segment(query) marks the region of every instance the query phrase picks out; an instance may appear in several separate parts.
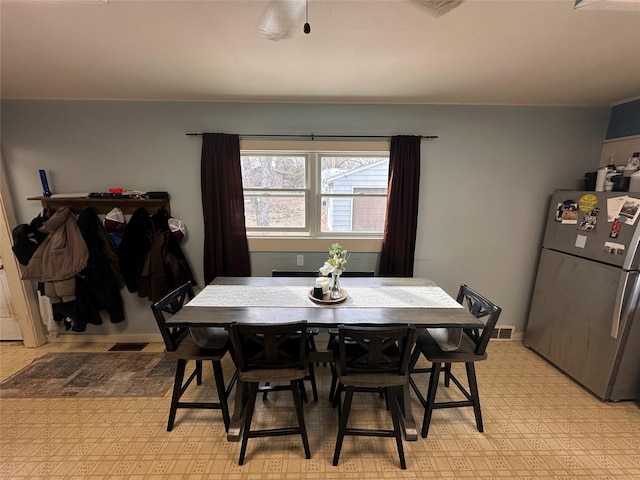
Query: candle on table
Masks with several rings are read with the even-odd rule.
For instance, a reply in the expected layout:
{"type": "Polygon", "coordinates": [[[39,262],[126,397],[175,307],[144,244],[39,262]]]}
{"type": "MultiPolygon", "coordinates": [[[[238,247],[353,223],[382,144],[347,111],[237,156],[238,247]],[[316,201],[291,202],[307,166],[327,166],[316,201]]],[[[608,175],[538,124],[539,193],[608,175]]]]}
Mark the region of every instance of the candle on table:
{"type": "Polygon", "coordinates": [[[319,277],[317,278],[316,279],[316,285],[318,285],[322,286],[323,295],[327,293],[329,289],[329,279],[326,277],[319,277]]]}

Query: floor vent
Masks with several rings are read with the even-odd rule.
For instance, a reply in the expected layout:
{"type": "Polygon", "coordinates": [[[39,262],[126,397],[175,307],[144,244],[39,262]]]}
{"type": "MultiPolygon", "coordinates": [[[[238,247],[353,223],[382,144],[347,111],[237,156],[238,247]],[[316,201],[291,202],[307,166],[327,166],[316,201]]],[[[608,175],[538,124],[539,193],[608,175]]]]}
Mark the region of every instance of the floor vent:
{"type": "Polygon", "coordinates": [[[510,325],[497,325],[494,329],[492,333],[491,338],[497,340],[509,341],[512,340],[513,334],[516,326],[510,325]]]}
{"type": "Polygon", "coordinates": [[[108,351],[140,351],[146,347],[149,343],[117,343],[111,347],[108,351]]]}

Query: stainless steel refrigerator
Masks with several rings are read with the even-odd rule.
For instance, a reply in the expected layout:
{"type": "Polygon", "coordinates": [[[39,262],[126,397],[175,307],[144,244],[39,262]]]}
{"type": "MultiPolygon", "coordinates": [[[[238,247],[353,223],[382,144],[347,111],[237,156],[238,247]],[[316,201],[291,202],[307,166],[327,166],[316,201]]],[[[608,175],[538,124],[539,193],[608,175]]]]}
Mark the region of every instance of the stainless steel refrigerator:
{"type": "Polygon", "coordinates": [[[640,194],[621,192],[586,192],[557,190],[552,196],[525,337],[525,344],[600,398],[615,401],[640,399],[640,218],[639,214],[640,194]]]}

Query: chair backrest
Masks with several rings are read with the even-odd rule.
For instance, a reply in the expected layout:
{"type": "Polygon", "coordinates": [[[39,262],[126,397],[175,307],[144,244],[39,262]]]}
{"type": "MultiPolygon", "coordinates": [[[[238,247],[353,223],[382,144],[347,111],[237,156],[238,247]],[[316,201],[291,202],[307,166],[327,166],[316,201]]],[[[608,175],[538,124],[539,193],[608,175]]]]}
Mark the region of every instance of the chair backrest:
{"type": "MultiPolygon", "coordinates": [[[[312,271],[290,270],[272,270],[272,277],[316,277],[320,276],[319,271],[312,271]]],[[[351,271],[347,270],[342,272],[342,277],[372,277],[375,275],[375,271],[351,271]]]]}
{"type": "Polygon", "coordinates": [[[374,277],[375,273],[374,271],[354,271],[346,270],[342,272],[341,276],[344,277],[374,277]]]}
{"type": "Polygon", "coordinates": [[[157,302],[151,305],[152,310],[157,324],[159,328],[167,351],[175,351],[183,336],[189,332],[189,329],[185,327],[167,327],[165,314],[172,316],[180,310],[186,302],[194,297],[194,291],[191,282],[187,282],[174,290],[157,302]]]}
{"type": "Polygon", "coordinates": [[[294,271],[288,270],[272,270],[272,277],[319,277],[319,271],[304,271],[292,270],[294,271]]]}
{"type": "Polygon", "coordinates": [[[306,333],[307,321],[296,322],[280,324],[244,324],[238,323],[232,324],[230,332],[232,342],[235,352],[235,358],[238,369],[244,372],[257,369],[295,368],[305,370],[307,366],[307,340],[306,333]]]}
{"type": "Polygon", "coordinates": [[[407,371],[411,351],[416,339],[416,329],[412,326],[338,326],[338,358],[336,364],[340,375],[345,375],[361,373],[395,373],[403,376],[407,371]]]}
{"type": "Polygon", "coordinates": [[[457,301],[468,309],[471,314],[480,319],[486,317],[485,326],[481,329],[465,329],[464,332],[476,345],[474,352],[479,355],[484,355],[487,346],[492,333],[502,310],[486,298],[464,284],[460,288],[457,297],[457,301]]]}

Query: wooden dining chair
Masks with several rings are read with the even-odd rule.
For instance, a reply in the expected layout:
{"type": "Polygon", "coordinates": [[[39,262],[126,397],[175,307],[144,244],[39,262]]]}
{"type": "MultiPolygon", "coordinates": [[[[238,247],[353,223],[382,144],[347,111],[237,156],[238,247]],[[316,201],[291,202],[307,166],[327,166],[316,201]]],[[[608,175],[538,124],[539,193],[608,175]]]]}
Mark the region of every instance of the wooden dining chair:
{"type": "Polygon", "coordinates": [[[393,326],[351,327],[339,326],[335,349],[335,361],[338,378],[337,390],[335,394],[339,411],[339,427],[333,459],[333,465],[337,467],[345,435],[362,436],[395,437],[397,446],[401,468],[406,469],[401,430],[403,395],[403,388],[407,385],[410,353],[415,341],[415,328],[411,326],[393,326]],[[353,398],[355,392],[380,392],[381,388],[384,393],[393,424],[393,430],[353,428],[347,426],[353,398]],[[340,402],[343,390],[345,394],[344,404],[340,402]]]}
{"type": "Polygon", "coordinates": [[[242,414],[245,419],[238,465],[243,465],[249,438],[301,434],[306,459],[311,458],[303,411],[303,405],[300,385],[306,374],[308,362],[308,346],[306,331],[306,321],[283,324],[232,324],[231,329],[231,337],[235,352],[235,357],[239,372],[239,379],[248,385],[248,396],[242,414]],[[289,390],[291,390],[299,426],[270,429],[252,430],[251,426],[259,384],[268,381],[289,382],[289,390]]]}
{"type": "MultiPolygon", "coordinates": [[[[361,278],[366,277],[375,277],[375,271],[344,271],[341,276],[354,278],[359,277],[361,278]]],[[[335,390],[337,385],[337,376],[334,364],[330,364],[332,379],[329,391],[329,401],[332,402],[334,401],[335,390]]],[[[328,328],[328,335],[329,335],[326,349],[330,351],[333,349],[337,338],[338,330],[334,328],[328,328]]]]}
{"type": "MultiPolygon", "coordinates": [[[[272,277],[307,277],[311,278],[319,276],[319,271],[300,271],[278,270],[272,270],[272,277]]],[[[318,394],[314,363],[309,363],[307,375],[305,376],[304,380],[309,382],[311,386],[314,401],[318,401],[318,394]]],[[[307,332],[310,351],[317,351],[315,337],[320,333],[320,329],[316,327],[308,327],[307,332]]],[[[258,389],[263,392],[263,399],[266,400],[269,392],[280,390],[280,386],[273,386],[269,383],[268,383],[258,389]]],[[[306,390],[303,384],[302,391],[302,397],[305,402],[308,400],[306,390]]]]}
{"type": "Polygon", "coordinates": [[[483,424],[475,368],[475,362],[487,359],[486,349],[501,311],[499,307],[466,285],[461,285],[457,297],[458,303],[466,306],[472,315],[479,319],[486,318],[484,327],[479,329],[426,329],[418,335],[410,363],[410,384],[425,409],[421,433],[422,437],[427,437],[432,416],[433,410],[445,408],[473,407],[478,431],[483,432],[483,424]],[[466,399],[464,400],[435,402],[440,372],[444,368],[444,386],[449,387],[451,380],[466,399]],[[418,373],[431,373],[426,398],[422,396],[412,376],[418,373]],[[451,371],[452,363],[464,363],[467,377],[468,391],[451,371]],[[416,364],[422,354],[432,365],[428,368],[416,368],[416,364]],[[457,339],[453,345],[445,338],[449,334],[457,339]]]}
{"type": "Polygon", "coordinates": [[[227,400],[237,377],[237,371],[233,376],[227,387],[225,384],[221,360],[229,351],[231,344],[228,333],[224,331],[209,336],[207,349],[197,345],[188,327],[175,327],[167,325],[167,318],[181,310],[186,301],[195,297],[191,283],[187,282],[171,292],[157,302],[151,305],[154,316],[165,344],[165,355],[176,360],[176,369],[171,403],[167,427],[167,431],[172,431],[178,409],[217,409],[221,410],[225,428],[228,432],[230,418],[227,400]],[[182,401],[181,398],[195,378],[197,386],[202,384],[202,366],[205,361],[211,361],[219,401],[182,401]],[[184,381],[187,364],[194,361],[194,368],[184,381]]]}
{"type": "Polygon", "coordinates": [[[319,271],[288,270],[280,270],[274,269],[271,276],[274,277],[319,277],[319,271]]]}

